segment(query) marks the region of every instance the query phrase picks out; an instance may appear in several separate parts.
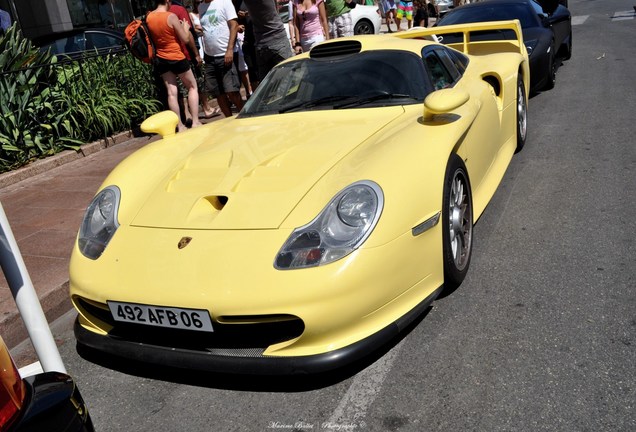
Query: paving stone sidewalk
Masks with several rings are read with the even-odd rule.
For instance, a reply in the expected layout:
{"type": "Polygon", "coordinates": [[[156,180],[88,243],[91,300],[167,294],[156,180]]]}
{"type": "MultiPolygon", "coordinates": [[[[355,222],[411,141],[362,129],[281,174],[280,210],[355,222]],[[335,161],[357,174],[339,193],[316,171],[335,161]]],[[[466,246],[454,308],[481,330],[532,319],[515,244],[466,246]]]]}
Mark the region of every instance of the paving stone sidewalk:
{"type": "MultiPolygon", "coordinates": [[[[10,173],[0,174],[0,200],[28,271],[49,323],[56,319],[71,308],[68,292],[68,268],[74,241],[86,207],[108,173],[129,154],[158,137],[134,137],[128,132],[112,138],[83,146],[81,152],[67,151],[10,173]]],[[[26,338],[27,334],[3,273],[0,277],[0,333],[10,349],[26,338]]]]}

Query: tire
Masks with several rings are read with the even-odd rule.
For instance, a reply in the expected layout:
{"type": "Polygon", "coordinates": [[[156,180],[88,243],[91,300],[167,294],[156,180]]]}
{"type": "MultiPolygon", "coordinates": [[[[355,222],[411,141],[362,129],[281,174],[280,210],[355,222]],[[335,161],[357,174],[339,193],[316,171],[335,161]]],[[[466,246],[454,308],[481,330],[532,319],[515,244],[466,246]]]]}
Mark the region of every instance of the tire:
{"type": "Polygon", "coordinates": [[[571,31],[568,40],[566,51],[566,53],[564,57],[564,60],[568,60],[571,59],[572,53],[572,34],[571,31]]]}
{"type": "Polygon", "coordinates": [[[552,42],[550,51],[550,55],[547,69],[546,74],[547,72],[547,79],[543,89],[546,90],[550,90],[555,87],[556,79],[556,66],[555,51],[554,42],[552,42]]]}
{"type": "Polygon", "coordinates": [[[517,101],[516,122],[517,142],[516,153],[520,152],[523,148],[525,144],[527,136],[527,102],[524,83],[521,75],[518,76],[517,91],[517,101]]]}
{"type": "Polygon", "coordinates": [[[444,288],[453,289],[460,285],[468,272],[472,251],[473,217],[472,196],[470,184],[465,165],[459,156],[452,154],[448,162],[444,183],[442,218],[442,225],[444,273],[444,288]]]}
{"type": "Polygon", "coordinates": [[[373,24],[369,21],[365,19],[361,19],[355,24],[354,31],[354,35],[367,34],[375,34],[375,30],[373,24]]]}

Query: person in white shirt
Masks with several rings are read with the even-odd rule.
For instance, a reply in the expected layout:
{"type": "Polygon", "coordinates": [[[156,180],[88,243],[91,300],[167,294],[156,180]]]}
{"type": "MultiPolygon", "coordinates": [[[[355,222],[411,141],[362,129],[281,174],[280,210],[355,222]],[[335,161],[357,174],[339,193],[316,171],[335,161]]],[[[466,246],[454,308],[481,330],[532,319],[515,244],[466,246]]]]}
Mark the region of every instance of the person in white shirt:
{"type": "Polygon", "coordinates": [[[231,117],[231,102],[239,111],[243,106],[243,102],[239,92],[240,88],[239,76],[233,60],[238,27],[236,10],[231,0],[204,0],[198,7],[200,24],[203,30],[203,41],[205,72],[205,81],[206,91],[217,99],[220,109],[226,117],[231,117]]]}

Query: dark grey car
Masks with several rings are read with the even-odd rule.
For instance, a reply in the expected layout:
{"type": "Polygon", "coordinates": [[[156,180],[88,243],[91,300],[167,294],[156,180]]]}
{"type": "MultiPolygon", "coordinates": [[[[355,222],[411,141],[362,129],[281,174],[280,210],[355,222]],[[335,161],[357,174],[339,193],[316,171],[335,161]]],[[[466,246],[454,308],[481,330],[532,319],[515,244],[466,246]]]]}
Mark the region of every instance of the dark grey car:
{"type": "MultiPolygon", "coordinates": [[[[518,19],[521,23],[524,40],[530,59],[530,75],[531,81],[530,90],[534,92],[553,88],[556,81],[556,73],[559,61],[569,59],[572,54],[572,40],[571,15],[568,9],[560,3],[549,4],[545,1],[541,2],[544,6],[534,0],[488,0],[482,2],[467,4],[450,11],[435,24],[439,26],[469,23],[518,19]]],[[[492,39],[493,34],[471,34],[471,40],[492,39]]],[[[443,43],[452,43],[456,40],[450,35],[445,35],[443,43]]],[[[512,37],[504,32],[498,32],[497,38],[506,39],[512,37]]]]}
{"type": "Polygon", "coordinates": [[[53,33],[33,39],[33,43],[43,51],[50,50],[51,55],[64,56],[73,59],[89,56],[111,54],[122,52],[126,50],[124,34],[120,31],[104,28],[87,28],[58,33],[53,33]]]}

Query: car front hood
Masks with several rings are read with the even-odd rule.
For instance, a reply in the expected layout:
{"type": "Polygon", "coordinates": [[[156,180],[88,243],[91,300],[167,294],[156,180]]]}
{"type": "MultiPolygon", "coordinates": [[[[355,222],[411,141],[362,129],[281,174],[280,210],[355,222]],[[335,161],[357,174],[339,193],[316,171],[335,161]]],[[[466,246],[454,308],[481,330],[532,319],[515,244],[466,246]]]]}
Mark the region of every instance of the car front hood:
{"type": "Polygon", "coordinates": [[[401,106],[380,108],[315,111],[272,116],[233,119],[221,122],[217,127],[206,126],[210,131],[204,138],[185,159],[178,162],[154,188],[133,219],[131,225],[143,227],[193,229],[273,229],[279,227],[298,203],[323,175],[355,148],[405,111],[401,106]]]}

